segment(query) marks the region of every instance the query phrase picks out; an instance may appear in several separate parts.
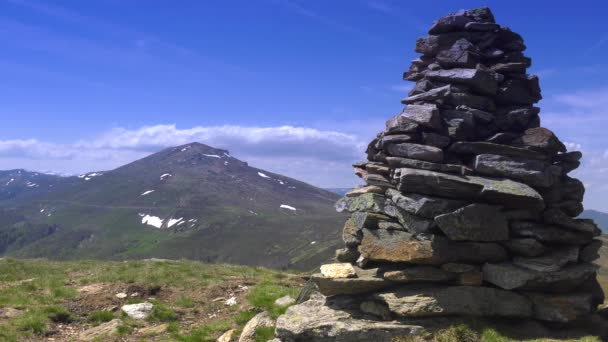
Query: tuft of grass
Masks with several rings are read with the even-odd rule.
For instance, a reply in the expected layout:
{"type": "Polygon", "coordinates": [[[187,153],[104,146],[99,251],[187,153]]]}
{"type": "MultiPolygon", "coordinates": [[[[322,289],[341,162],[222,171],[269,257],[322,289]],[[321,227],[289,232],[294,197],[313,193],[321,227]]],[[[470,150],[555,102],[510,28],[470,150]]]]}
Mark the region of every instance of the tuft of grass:
{"type": "Polygon", "coordinates": [[[48,317],[40,310],[32,310],[14,320],[13,323],[14,327],[19,331],[29,334],[41,335],[45,333],[48,329],[48,317]]]}
{"type": "Polygon", "coordinates": [[[238,326],[243,326],[248,322],[256,315],[257,315],[257,312],[253,311],[244,311],[240,312],[233,318],[236,324],[240,325],[238,326]]]}
{"type": "Polygon", "coordinates": [[[49,320],[55,323],[69,323],[75,320],[74,315],[65,308],[61,306],[49,306],[44,309],[44,313],[45,313],[49,320]]]}
{"type": "Polygon", "coordinates": [[[185,336],[181,335],[176,335],[175,337],[178,341],[187,342],[214,342],[219,334],[231,328],[231,321],[218,321],[216,322],[210,323],[202,326],[194,330],[188,335],[185,336]]]}
{"type": "Polygon", "coordinates": [[[256,329],[254,338],[256,342],[266,342],[275,338],[275,329],[272,327],[260,327],[256,329]]]}
{"type": "Polygon", "coordinates": [[[167,306],[161,303],[156,302],[154,305],[152,312],[147,320],[151,322],[173,322],[178,320],[178,315],[171,309],[167,306]]]}
{"type": "Polygon", "coordinates": [[[297,296],[297,289],[296,289],[266,281],[254,287],[253,287],[247,297],[250,304],[255,307],[267,311],[274,319],[283,314],[284,314],[287,308],[279,307],[274,304],[275,300],[286,295],[297,296]]]}
{"type": "Polygon", "coordinates": [[[182,296],[175,301],[175,304],[180,307],[187,308],[191,308],[195,307],[195,305],[194,301],[190,298],[182,296]]]}
{"type": "Polygon", "coordinates": [[[113,312],[105,310],[99,310],[101,311],[96,311],[89,314],[88,317],[88,321],[94,324],[95,325],[97,325],[101,323],[108,322],[115,318],[115,316],[113,312]]]}
{"type": "Polygon", "coordinates": [[[436,338],[437,342],[477,342],[481,340],[477,333],[467,326],[463,324],[460,324],[455,326],[442,330],[436,334],[436,338]]]}

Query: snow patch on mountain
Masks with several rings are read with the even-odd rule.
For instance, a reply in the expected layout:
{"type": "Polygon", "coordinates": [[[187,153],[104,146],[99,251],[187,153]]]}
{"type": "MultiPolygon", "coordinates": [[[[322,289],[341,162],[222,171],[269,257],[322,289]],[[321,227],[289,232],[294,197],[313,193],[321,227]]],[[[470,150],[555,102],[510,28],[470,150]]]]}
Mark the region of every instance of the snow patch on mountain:
{"type": "Polygon", "coordinates": [[[281,203],[280,208],[291,210],[294,211],[298,210],[296,208],[288,205],[282,204],[281,203]]]}

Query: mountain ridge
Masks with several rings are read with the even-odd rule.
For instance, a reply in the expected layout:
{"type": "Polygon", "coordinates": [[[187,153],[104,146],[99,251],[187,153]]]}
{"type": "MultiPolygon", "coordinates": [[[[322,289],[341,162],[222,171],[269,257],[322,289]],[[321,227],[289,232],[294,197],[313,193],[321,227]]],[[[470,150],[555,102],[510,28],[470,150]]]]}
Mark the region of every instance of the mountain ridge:
{"type": "MultiPolygon", "coordinates": [[[[335,194],[291,178],[253,167],[231,156],[228,151],[197,143],[192,143],[166,149],[112,170],[87,173],[75,177],[47,178],[36,187],[21,186],[12,196],[0,201],[0,253],[20,257],[52,257],[60,259],[90,258],[109,259],[131,259],[153,257],[176,259],[183,258],[213,262],[222,262],[273,267],[307,269],[330,257],[339,241],[339,227],[344,221],[343,215],[335,212],[332,204],[340,197],[335,194]]],[[[27,182],[40,175],[27,174],[23,181],[27,182]]],[[[4,178],[0,172],[0,194],[4,178]]]]}

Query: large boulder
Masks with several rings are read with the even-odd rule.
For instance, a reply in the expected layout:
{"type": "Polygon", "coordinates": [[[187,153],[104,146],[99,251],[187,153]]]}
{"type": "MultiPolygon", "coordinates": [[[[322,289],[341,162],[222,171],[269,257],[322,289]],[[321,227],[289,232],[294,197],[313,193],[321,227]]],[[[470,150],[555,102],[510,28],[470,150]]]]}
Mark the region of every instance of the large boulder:
{"type": "Polygon", "coordinates": [[[473,316],[508,317],[515,317],[526,318],[532,316],[532,306],[530,301],[525,297],[516,293],[493,288],[476,286],[433,286],[407,285],[395,289],[381,292],[373,295],[374,299],[386,304],[391,312],[397,316],[410,318],[458,315],[473,316]]]}
{"type": "Polygon", "coordinates": [[[503,241],[509,239],[509,229],[508,222],[500,207],[485,204],[475,203],[446,214],[435,217],[435,221],[450,240],[457,241],[503,241]]]}
{"type": "Polygon", "coordinates": [[[421,327],[393,321],[385,322],[359,317],[355,314],[358,310],[359,304],[352,298],[328,298],[315,294],[311,299],[301,304],[290,307],[285,314],[277,318],[275,335],[283,342],[310,341],[321,342],[392,342],[396,336],[411,336],[420,334],[425,330],[421,327]]]}
{"type": "Polygon", "coordinates": [[[507,259],[507,253],[500,245],[493,243],[459,242],[451,241],[444,237],[434,236],[432,240],[420,241],[415,239],[411,234],[400,231],[372,230],[364,229],[362,241],[359,250],[362,256],[370,261],[406,263],[425,265],[439,265],[451,262],[476,263],[502,261],[507,259]]]}

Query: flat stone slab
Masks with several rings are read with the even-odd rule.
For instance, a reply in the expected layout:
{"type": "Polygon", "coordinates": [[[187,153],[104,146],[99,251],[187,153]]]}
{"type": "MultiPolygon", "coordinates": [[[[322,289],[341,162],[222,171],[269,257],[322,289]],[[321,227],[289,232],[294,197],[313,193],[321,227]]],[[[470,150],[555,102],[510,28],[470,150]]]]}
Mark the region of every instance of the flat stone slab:
{"type": "Polygon", "coordinates": [[[524,293],[533,303],[534,318],[543,321],[567,323],[576,320],[593,312],[595,308],[593,304],[593,295],[586,293],[551,294],[538,293],[524,293]]]}
{"type": "Polygon", "coordinates": [[[563,269],[553,272],[541,272],[532,270],[517,266],[511,263],[503,263],[501,264],[486,264],[483,266],[484,280],[501,288],[508,290],[522,289],[523,290],[546,290],[556,292],[568,291],[576,288],[597,272],[598,266],[591,264],[578,264],[564,267],[563,269]]]}
{"type": "Polygon", "coordinates": [[[384,278],[395,282],[404,283],[429,282],[446,282],[456,278],[456,274],[439,268],[427,266],[414,266],[397,270],[385,271],[383,275],[384,278]]]}
{"type": "Polygon", "coordinates": [[[500,207],[485,204],[475,203],[446,214],[435,217],[435,221],[450,240],[457,241],[504,241],[509,239],[509,229],[508,222],[500,207]]]}
{"type": "Polygon", "coordinates": [[[540,160],[547,160],[550,158],[541,153],[526,149],[505,145],[486,142],[457,142],[452,144],[448,150],[450,152],[459,154],[472,155],[490,154],[524,158],[540,160]]]}
{"type": "Polygon", "coordinates": [[[591,242],[593,237],[591,235],[566,229],[562,229],[556,226],[537,223],[536,222],[522,221],[511,221],[510,223],[511,233],[516,236],[528,238],[533,238],[542,242],[551,243],[556,243],[572,245],[583,245],[591,242]]]}
{"type": "Polygon", "coordinates": [[[371,296],[376,300],[386,304],[391,312],[400,317],[409,317],[407,318],[458,315],[470,316],[511,317],[527,318],[532,316],[532,303],[525,297],[513,292],[488,287],[474,286],[440,286],[408,285],[382,292],[371,296]]]}
{"type": "Polygon", "coordinates": [[[478,263],[502,261],[506,260],[507,254],[503,247],[495,243],[459,242],[451,241],[444,237],[434,236],[432,241],[416,241],[411,234],[401,231],[372,230],[364,229],[362,241],[359,250],[362,256],[370,261],[387,262],[399,262],[423,265],[440,265],[451,262],[472,263],[478,263]]]}
{"type": "Polygon", "coordinates": [[[420,160],[430,162],[437,163],[441,163],[443,160],[443,150],[439,148],[431,146],[409,143],[402,143],[398,144],[390,144],[387,148],[387,152],[391,155],[397,157],[402,157],[420,160]]]}
{"type": "MultiPolygon", "coordinates": [[[[421,326],[409,325],[394,321],[379,321],[355,317],[352,313],[355,310],[343,309],[342,305],[348,307],[350,303],[338,303],[334,300],[315,294],[311,299],[301,304],[290,307],[285,314],[277,318],[275,334],[283,342],[304,341],[327,342],[392,342],[396,336],[411,336],[421,334],[424,330],[421,326]]],[[[342,299],[346,302],[350,299],[342,299]]]]}
{"type": "Polygon", "coordinates": [[[453,83],[464,84],[470,86],[478,93],[486,95],[494,95],[497,93],[498,85],[496,80],[491,73],[483,70],[476,69],[454,68],[454,69],[430,71],[426,73],[426,77],[431,80],[434,80],[453,83]]]}
{"type": "Polygon", "coordinates": [[[535,190],[527,185],[507,179],[501,179],[473,176],[460,176],[439,172],[406,168],[399,168],[399,190],[405,192],[412,192],[451,198],[477,200],[485,202],[498,204],[513,208],[520,208],[542,210],[544,206],[543,197],[535,190]]]}
{"type": "Polygon", "coordinates": [[[552,171],[561,171],[545,162],[537,160],[530,160],[505,156],[488,154],[483,154],[475,156],[474,165],[474,170],[480,174],[497,177],[506,177],[511,179],[520,181],[526,184],[534,186],[547,187],[551,186],[559,173],[552,171]]]}
{"type": "Polygon", "coordinates": [[[395,205],[413,214],[427,218],[432,219],[439,215],[449,213],[457,209],[465,206],[470,203],[463,201],[423,195],[413,193],[409,194],[404,194],[394,189],[388,189],[386,192],[387,197],[391,198],[395,205]]]}
{"type": "Polygon", "coordinates": [[[364,270],[356,267],[356,277],[346,278],[330,278],[326,277],[321,274],[313,274],[310,279],[317,285],[319,292],[326,296],[343,295],[349,295],[367,293],[384,289],[393,285],[394,283],[377,275],[378,269],[364,270]]]}

